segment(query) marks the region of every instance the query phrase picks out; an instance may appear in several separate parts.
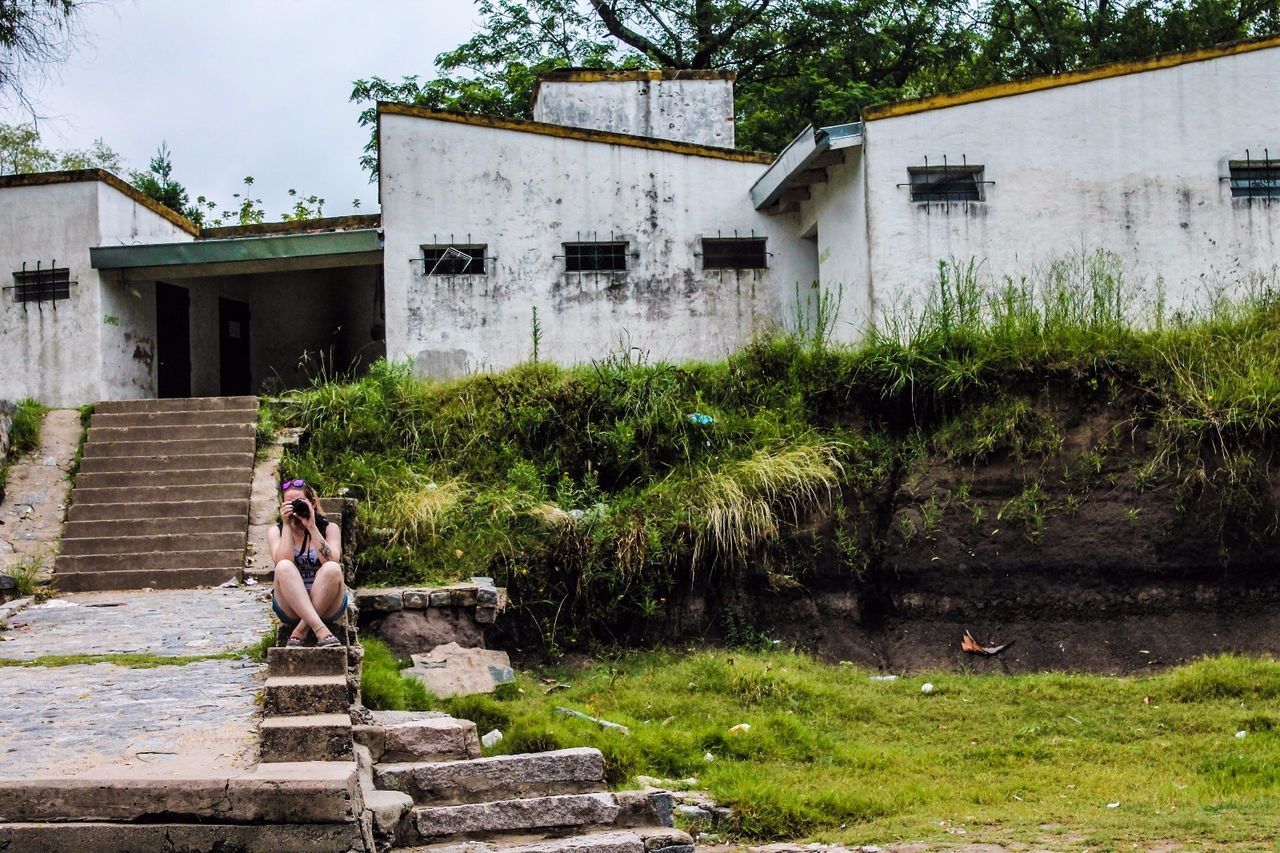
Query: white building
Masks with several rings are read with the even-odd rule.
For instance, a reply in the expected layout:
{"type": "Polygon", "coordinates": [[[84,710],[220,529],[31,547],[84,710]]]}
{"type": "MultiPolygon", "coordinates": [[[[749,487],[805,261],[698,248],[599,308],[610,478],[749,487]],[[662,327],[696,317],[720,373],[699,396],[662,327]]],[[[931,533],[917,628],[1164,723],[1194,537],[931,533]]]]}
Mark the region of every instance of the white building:
{"type": "Polygon", "coordinates": [[[532,356],[572,364],[634,347],[666,360],[719,358],[813,302],[813,288],[841,294],[835,335],[855,341],[881,312],[931,287],[940,260],[979,260],[989,275],[1022,274],[1044,262],[1084,251],[1107,250],[1122,259],[1134,280],[1163,281],[1171,299],[1280,266],[1280,113],[1266,106],[1280,100],[1280,39],[1270,39],[874,108],[851,124],[805,131],[777,157],[733,150],[732,75],[683,72],[558,71],[539,84],[532,122],[444,113],[387,103],[379,107],[381,215],[202,231],[102,172],[0,177],[0,259],[14,274],[0,306],[0,399],[33,396],[56,405],[135,396],[234,393],[301,384],[319,356],[330,369],[366,365],[379,355],[411,360],[420,375],[442,377],[518,363],[532,356]]]}

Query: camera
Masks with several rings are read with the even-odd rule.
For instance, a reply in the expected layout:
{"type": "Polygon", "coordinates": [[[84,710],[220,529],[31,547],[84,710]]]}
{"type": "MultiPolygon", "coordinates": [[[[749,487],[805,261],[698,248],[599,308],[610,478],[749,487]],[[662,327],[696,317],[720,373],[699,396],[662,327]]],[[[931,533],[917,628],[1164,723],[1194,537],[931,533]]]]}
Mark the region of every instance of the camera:
{"type": "Polygon", "coordinates": [[[302,519],[309,519],[311,512],[309,504],[304,499],[297,498],[291,501],[293,514],[302,519]]]}

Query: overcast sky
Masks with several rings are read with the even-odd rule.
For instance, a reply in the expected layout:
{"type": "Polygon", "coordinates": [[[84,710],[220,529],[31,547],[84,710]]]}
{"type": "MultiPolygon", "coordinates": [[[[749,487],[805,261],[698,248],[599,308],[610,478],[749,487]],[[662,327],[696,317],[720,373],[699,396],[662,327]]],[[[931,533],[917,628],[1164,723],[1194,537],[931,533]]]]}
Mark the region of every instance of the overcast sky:
{"type": "MultiPolygon", "coordinates": [[[[471,0],[99,0],[82,11],[83,45],[41,83],[31,81],[45,143],[53,148],[88,147],[98,136],[124,157],[131,168],[144,168],[161,140],[168,141],[177,178],[191,192],[229,203],[246,175],[255,176],[255,197],[262,198],[270,221],[289,207],[288,188],[324,197],[326,216],[352,212],[352,199],[360,198],[362,212],[377,210],[377,192],[357,163],[368,132],[357,126],[358,106],[348,102],[353,79],[376,75],[395,80],[410,74],[432,77],[435,55],[467,39],[477,23],[471,0]]],[[[0,122],[26,121],[26,115],[0,110],[0,122]]]]}

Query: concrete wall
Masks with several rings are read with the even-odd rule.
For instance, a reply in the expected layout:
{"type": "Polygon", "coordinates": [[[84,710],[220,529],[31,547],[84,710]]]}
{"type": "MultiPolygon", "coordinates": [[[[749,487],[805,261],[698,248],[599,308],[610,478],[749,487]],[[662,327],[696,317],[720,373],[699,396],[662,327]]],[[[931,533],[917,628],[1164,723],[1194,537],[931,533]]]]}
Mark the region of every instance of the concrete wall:
{"type": "Polygon", "coordinates": [[[1027,273],[1049,259],[1098,250],[1114,251],[1128,265],[1130,276],[1150,283],[1163,276],[1171,305],[1200,294],[1205,287],[1231,283],[1280,263],[1280,203],[1231,199],[1227,162],[1267,147],[1280,154],[1280,111],[1268,106],[1280,101],[1280,50],[1270,49],[926,112],[869,121],[865,128],[866,203],[875,304],[880,310],[914,292],[918,300],[936,279],[938,260],[977,258],[993,276],[1027,273]],[[940,163],[944,154],[955,164],[962,158],[985,167],[985,202],[912,204],[906,187],[909,166],[940,163]]]}
{"type": "Polygon", "coordinates": [[[644,348],[654,359],[719,359],[786,315],[797,283],[807,285],[817,276],[816,260],[797,238],[795,222],[754,212],[747,192],[764,165],[404,116],[382,115],[381,168],[389,356],[413,359],[422,375],[445,376],[468,370],[506,367],[530,357],[532,309],[537,308],[543,331],[541,357],[569,364],[602,357],[622,344],[644,348]],[[701,238],[732,234],[766,236],[771,268],[757,272],[703,272],[698,255],[701,238]],[[634,255],[625,274],[564,273],[562,242],[625,237],[634,255]],[[489,275],[423,276],[421,245],[448,242],[486,244],[493,259],[489,275]]]}
{"type": "MultiPolygon", "coordinates": [[[[107,400],[155,397],[156,381],[155,345],[156,325],[155,293],[153,285],[121,282],[118,275],[110,271],[100,273],[101,325],[100,353],[102,374],[97,399],[107,400]]],[[[191,234],[128,196],[105,184],[93,183],[97,190],[99,229],[95,245],[123,245],[182,242],[194,239],[191,234]]]]}
{"type": "Polygon", "coordinates": [[[667,79],[571,81],[544,80],[540,83],[533,111],[534,121],[731,148],[735,145],[733,79],[717,79],[667,79]]]}
{"type": "Polygon", "coordinates": [[[0,267],[0,287],[13,285],[12,273],[41,261],[46,268],[52,262],[70,268],[70,299],[43,303],[15,303],[12,290],[0,291],[0,399],[18,400],[30,396],[52,406],[78,405],[98,398],[101,372],[99,352],[102,324],[97,273],[90,268],[88,248],[96,242],[98,233],[97,185],[88,182],[0,189],[0,267]]]}
{"type": "Polygon", "coordinates": [[[865,334],[873,320],[873,295],[869,269],[869,253],[864,205],[865,184],[861,147],[845,148],[845,162],[827,168],[827,182],[810,185],[810,199],[802,203],[798,216],[800,233],[815,241],[821,291],[836,308],[830,332],[834,341],[855,342],[865,334]]]}

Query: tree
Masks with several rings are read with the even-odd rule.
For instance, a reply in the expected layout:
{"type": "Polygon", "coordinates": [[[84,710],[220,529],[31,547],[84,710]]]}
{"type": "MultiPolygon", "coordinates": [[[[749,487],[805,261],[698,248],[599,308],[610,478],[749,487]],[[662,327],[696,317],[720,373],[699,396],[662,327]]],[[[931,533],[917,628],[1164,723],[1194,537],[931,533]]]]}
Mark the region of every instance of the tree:
{"type": "Polygon", "coordinates": [[[12,99],[30,112],[31,103],[24,89],[23,80],[30,71],[65,58],[74,42],[73,17],[80,4],[80,0],[0,0],[0,100],[12,99]]]}
{"type": "Polygon", "coordinates": [[[187,189],[173,177],[173,166],[170,151],[166,142],[162,141],[150,161],[147,171],[131,171],[130,176],[130,183],[142,193],[198,224],[203,224],[206,210],[203,197],[197,200],[198,204],[190,204],[187,189]]]}
{"type": "Polygon", "coordinates": [[[34,124],[0,124],[0,174],[14,174],[61,170],[97,168],[119,173],[123,168],[123,159],[99,137],[89,149],[76,149],[56,150],[45,147],[42,143],[38,129],[34,124]]]}
{"type": "MultiPolygon", "coordinates": [[[[704,68],[737,71],[738,143],[744,147],[778,151],[807,121],[822,125],[856,120],[862,108],[872,104],[1032,76],[1280,32],[1280,0],[476,0],[482,26],[472,38],[437,58],[438,77],[426,80],[410,76],[397,83],[374,77],[355,81],[351,100],[368,105],[359,118],[363,126],[373,126],[377,99],[527,119],[532,89],[539,73],[563,66],[704,68]]],[[[376,170],[376,139],[371,138],[361,162],[373,175],[376,170]]]]}

